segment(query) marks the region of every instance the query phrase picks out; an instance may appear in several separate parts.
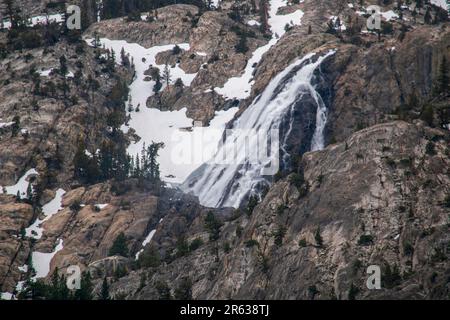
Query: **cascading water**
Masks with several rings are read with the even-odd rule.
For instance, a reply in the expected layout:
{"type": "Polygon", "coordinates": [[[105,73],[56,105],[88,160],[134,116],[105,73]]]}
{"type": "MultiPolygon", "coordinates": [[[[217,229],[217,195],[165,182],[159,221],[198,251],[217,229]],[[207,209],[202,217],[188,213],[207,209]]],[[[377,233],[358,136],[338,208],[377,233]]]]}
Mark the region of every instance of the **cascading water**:
{"type": "Polygon", "coordinates": [[[181,187],[186,192],[190,192],[198,196],[202,205],[212,207],[225,206],[238,207],[248,194],[256,192],[262,183],[266,182],[266,176],[274,173],[267,174],[267,167],[278,166],[279,150],[284,153],[286,140],[292,129],[293,118],[291,114],[295,106],[302,103],[302,99],[307,96],[311,97],[316,107],[316,121],[314,133],[311,142],[311,150],[317,150],[324,147],[324,140],[323,133],[327,118],[327,109],[319,94],[315,89],[312,82],[315,71],[325,59],[334,54],[334,50],[318,57],[313,53],[309,54],[293,63],[271,80],[263,92],[252,103],[233,124],[231,130],[228,131],[218,149],[217,153],[211,161],[203,165],[188,177],[181,187]],[[261,156],[261,139],[267,139],[271,137],[269,147],[272,151],[276,147],[276,155],[271,154],[271,157],[261,156]],[[273,132],[280,132],[282,146],[278,145],[273,132]],[[288,126],[284,129],[284,122],[286,117],[290,118],[288,126]],[[227,160],[224,164],[224,156],[227,160]]]}

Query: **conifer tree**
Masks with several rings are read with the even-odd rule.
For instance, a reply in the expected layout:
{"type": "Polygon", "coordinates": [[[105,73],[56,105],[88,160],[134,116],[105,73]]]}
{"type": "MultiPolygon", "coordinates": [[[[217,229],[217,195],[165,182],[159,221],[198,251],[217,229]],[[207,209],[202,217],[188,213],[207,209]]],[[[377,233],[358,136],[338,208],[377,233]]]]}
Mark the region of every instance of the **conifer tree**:
{"type": "Polygon", "coordinates": [[[438,74],[437,76],[435,85],[434,90],[435,95],[441,95],[439,94],[448,95],[450,92],[450,83],[449,66],[445,54],[442,58],[439,68],[438,74]]]}
{"type": "Polygon", "coordinates": [[[110,298],[109,291],[109,287],[108,282],[106,277],[104,277],[102,284],[101,290],[99,298],[101,299],[99,300],[109,300],[110,298]]]}
{"type": "Polygon", "coordinates": [[[171,75],[169,66],[167,62],[166,61],[163,72],[163,77],[164,81],[166,84],[166,86],[168,86],[171,80],[171,75]]]}
{"type": "Polygon", "coordinates": [[[119,255],[120,256],[127,257],[128,255],[128,249],[126,241],[126,238],[123,232],[118,235],[113,243],[113,244],[109,251],[109,256],[119,255]]]}
{"type": "Polygon", "coordinates": [[[91,276],[89,271],[85,271],[82,275],[80,283],[80,289],[76,290],[74,297],[77,300],[92,300],[93,298],[92,294],[93,286],[91,276]]]}

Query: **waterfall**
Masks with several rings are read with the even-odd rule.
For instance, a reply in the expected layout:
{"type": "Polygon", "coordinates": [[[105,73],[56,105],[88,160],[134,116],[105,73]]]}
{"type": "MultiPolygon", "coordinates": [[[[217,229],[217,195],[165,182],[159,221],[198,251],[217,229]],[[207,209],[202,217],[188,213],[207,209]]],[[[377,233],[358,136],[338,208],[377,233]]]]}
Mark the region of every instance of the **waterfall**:
{"type": "Polygon", "coordinates": [[[258,193],[262,185],[267,184],[266,176],[275,174],[278,170],[279,151],[286,150],[286,140],[292,130],[293,122],[292,112],[295,105],[301,104],[304,97],[311,97],[316,106],[316,121],[314,133],[311,142],[311,150],[323,149],[324,143],[323,133],[327,118],[327,109],[319,94],[315,89],[312,83],[315,71],[325,59],[334,54],[333,50],[321,56],[311,53],[293,63],[273,78],[264,90],[231,126],[224,136],[213,159],[203,165],[188,177],[181,187],[185,192],[192,193],[199,197],[200,203],[205,206],[214,207],[225,206],[238,207],[247,196],[252,193],[258,193]],[[285,126],[286,117],[289,123],[285,126]]]}

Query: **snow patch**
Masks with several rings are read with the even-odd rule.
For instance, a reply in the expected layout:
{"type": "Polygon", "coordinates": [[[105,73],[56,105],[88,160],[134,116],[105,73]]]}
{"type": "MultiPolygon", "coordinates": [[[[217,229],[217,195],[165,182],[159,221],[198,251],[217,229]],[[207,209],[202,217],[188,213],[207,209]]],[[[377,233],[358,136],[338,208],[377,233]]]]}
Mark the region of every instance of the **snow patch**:
{"type": "MultiPolygon", "coordinates": [[[[142,243],[142,247],[145,247],[151,240],[156,232],[156,229],[155,229],[151,231],[150,232],[147,236],[142,243]]],[[[138,260],[140,255],[144,250],[145,249],[141,249],[136,253],[135,258],[135,260],[138,260]]]]}
{"type": "Polygon", "coordinates": [[[54,251],[49,253],[35,252],[32,253],[32,263],[33,267],[36,272],[36,274],[33,278],[33,280],[46,277],[50,271],[50,265],[51,261],[57,252],[58,252],[63,249],[63,240],[59,238],[59,242],[55,248],[54,251]]]}
{"type": "Polygon", "coordinates": [[[41,226],[44,222],[48,220],[55,214],[62,209],[62,198],[65,193],[65,191],[61,188],[56,191],[55,197],[48,203],[44,205],[42,209],[45,216],[42,220],[38,218],[32,225],[25,229],[25,235],[30,238],[39,239],[41,238],[44,230],[41,226]]]}
{"type": "Polygon", "coordinates": [[[248,25],[253,26],[259,26],[261,25],[258,21],[254,20],[249,20],[247,23],[248,25]]]}
{"type": "Polygon", "coordinates": [[[446,0],[430,0],[431,4],[435,5],[444,9],[448,11],[450,11],[449,4],[450,3],[446,0]]]}
{"type": "Polygon", "coordinates": [[[3,128],[9,127],[10,126],[14,124],[14,122],[0,122],[0,129],[3,128]]]}
{"type": "Polygon", "coordinates": [[[393,19],[399,18],[399,15],[394,12],[395,11],[390,10],[388,11],[379,13],[386,19],[384,20],[389,21],[393,19]]]}
{"type": "Polygon", "coordinates": [[[28,272],[28,265],[24,264],[26,265],[20,266],[18,267],[19,271],[24,272],[24,273],[28,272]]]}
{"type": "Polygon", "coordinates": [[[18,181],[15,185],[9,186],[3,186],[5,187],[0,186],[0,190],[6,190],[6,193],[11,195],[15,195],[20,194],[20,198],[22,199],[26,197],[30,177],[35,176],[33,175],[38,175],[38,172],[33,168],[34,169],[29,169],[18,181]]]}
{"type": "Polygon", "coordinates": [[[8,292],[4,292],[0,294],[0,300],[12,300],[13,298],[13,294],[8,292]]]}

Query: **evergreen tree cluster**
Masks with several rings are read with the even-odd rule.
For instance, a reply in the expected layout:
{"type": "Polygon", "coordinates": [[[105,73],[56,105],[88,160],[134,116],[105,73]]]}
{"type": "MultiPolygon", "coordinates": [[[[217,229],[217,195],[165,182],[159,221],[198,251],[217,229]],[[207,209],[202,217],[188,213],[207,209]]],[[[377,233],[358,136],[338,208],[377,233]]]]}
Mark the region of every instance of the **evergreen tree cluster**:
{"type": "Polygon", "coordinates": [[[135,158],[127,154],[124,143],[115,144],[111,142],[103,144],[101,148],[96,153],[89,155],[86,151],[85,146],[81,141],[73,160],[74,168],[74,176],[82,182],[88,184],[100,182],[112,179],[118,181],[122,181],[128,178],[136,178],[143,182],[148,182],[153,185],[160,183],[160,176],[159,163],[157,162],[158,152],[165,145],[162,143],[152,143],[149,147],[144,145],[140,155],[138,153],[135,158]]]}
{"type": "Polygon", "coordinates": [[[18,298],[21,299],[44,300],[92,300],[93,298],[92,294],[93,286],[91,276],[89,272],[83,272],[81,278],[80,289],[71,290],[67,287],[66,278],[64,275],[59,275],[58,269],[56,268],[49,283],[47,283],[40,279],[36,280],[28,280],[25,285],[23,291],[19,294],[18,298]]]}
{"type": "Polygon", "coordinates": [[[128,250],[126,238],[123,232],[117,236],[112,245],[109,251],[109,256],[113,256],[117,255],[119,256],[128,257],[129,252],[128,250]]]}
{"type": "MultiPolygon", "coordinates": [[[[59,23],[52,21],[44,21],[33,26],[30,24],[30,16],[24,14],[21,9],[14,0],[4,0],[5,4],[3,14],[11,25],[7,32],[8,43],[4,46],[0,47],[0,57],[5,57],[10,51],[25,49],[31,49],[43,46],[51,46],[58,42],[62,37],[72,43],[81,41],[81,30],[68,30],[65,22],[59,23]]],[[[82,12],[84,11],[82,7],[82,12]]]]}
{"type": "Polygon", "coordinates": [[[210,236],[210,241],[215,241],[219,239],[220,231],[221,226],[222,227],[223,223],[216,217],[212,211],[209,211],[206,216],[204,222],[205,229],[207,230],[210,236]]]}
{"type": "Polygon", "coordinates": [[[144,179],[152,182],[156,182],[160,180],[160,176],[159,163],[157,162],[157,158],[159,150],[164,147],[164,143],[158,143],[152,142],[151,145],[146,147],[144,143],[141,153],[136,155],[134,159],[131,159],[130,169],[130,176],[134,178],[144,179]]]}

